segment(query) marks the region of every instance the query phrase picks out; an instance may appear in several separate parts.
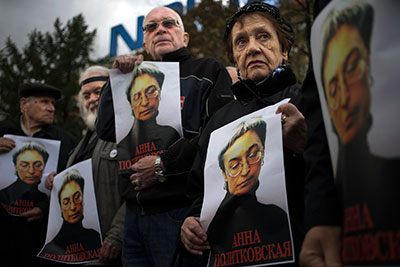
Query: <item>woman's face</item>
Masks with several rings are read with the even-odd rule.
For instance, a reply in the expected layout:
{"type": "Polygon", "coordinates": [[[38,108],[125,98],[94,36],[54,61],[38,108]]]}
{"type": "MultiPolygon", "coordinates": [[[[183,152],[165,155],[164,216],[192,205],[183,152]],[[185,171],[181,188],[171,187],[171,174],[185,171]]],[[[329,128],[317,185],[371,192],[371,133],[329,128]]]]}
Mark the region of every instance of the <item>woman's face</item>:
{"type": "Polygon", "coordinates": [[[24,182],[28,184],[32,184],[40,182],[42,177],[45,166],[44,160],[42,155],[38,151],[34,150],[26,150],[18,155],[15,168],[19,178],[24,182]]]}
{"type": "Polygon", "coordinates": [[[141,120],[146,120],[154,116],[158,110],[159,104],[160,95],[161,91],[158,83],[156,79],[148,74],[144,74],[137,77],[132,85],[132,89],[130,95],[131,102],[130,103],[132,109],[134,113],[135,118],[141,120]]]}
{"type": "Polygon", "coordinates": [[[227,150],[223,156],[225,171],[222,172],[225,180],[228,185],[229,192],[234,195],[242,195],[248,192],[256,183],[260,173],[264,150],[262,143],[257,133],[253,130],[249,130],[235,141],[227,150]]]}
{"type": "Polygon", "coordinates": [[[81,188],[76,181],[71,181],[64,186],[60,195],[61,207],[62,214],[65,221],[69,223],[75,223],[80,220],[83,216],[83,193],[81,188]]]}
{"type": "Polygon", "coordinates": [[[231,31],[233,55],[236,63],[235,63],[240,72],[243,79],[250,79],[257,83],[261,81],[270,73],[274,71],[277,67],[281,65],[284,60],[287,60],[287,52],[282,52],[281,46],[277,34],[276,30],[271,22],[265,17],[256,13],[250,13],[243,18],[242,23],[238,22],[235,23],[231,31]]]}
{"type": "Polygon", "coordinates": [[[370,86],[368,78],[369,72],[369,53],[357,28],[349,25],[342,25],[330,41],[326,49],[326,55],[324,65],[323,81],[327,104],[330,116],[342,143],[347,144],[353,139],[369,112],[370,100],[370,86]]]}

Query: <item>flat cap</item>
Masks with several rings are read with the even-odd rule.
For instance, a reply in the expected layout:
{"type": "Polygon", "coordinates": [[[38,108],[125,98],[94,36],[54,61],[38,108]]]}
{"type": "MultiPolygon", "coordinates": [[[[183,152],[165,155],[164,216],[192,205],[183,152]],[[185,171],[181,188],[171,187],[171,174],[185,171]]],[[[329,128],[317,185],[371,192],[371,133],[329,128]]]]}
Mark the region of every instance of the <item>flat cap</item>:
{"type": "Polygon", "coordinates": [[[52,86],[42,83],[24,83],[19,86],[19,98],[32,96],[47,95],[52,95],[57,100],[61,98],[61,90],[52,86]]]}

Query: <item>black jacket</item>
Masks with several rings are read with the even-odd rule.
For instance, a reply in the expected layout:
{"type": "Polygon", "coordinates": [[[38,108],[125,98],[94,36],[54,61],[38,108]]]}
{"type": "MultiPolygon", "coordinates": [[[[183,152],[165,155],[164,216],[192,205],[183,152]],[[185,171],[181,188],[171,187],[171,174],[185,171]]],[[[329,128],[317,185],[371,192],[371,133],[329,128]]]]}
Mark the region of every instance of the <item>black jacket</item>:
{"type": "MultiPolygon", "coordinates": [[[[199,216],[202,206],[204,190],[204,176],[203,172],[210,134],[215,130],[243,116],[278,102],[286,98],[291,98],[290,102],[302,112],[302,97],[300,88],[296,83],[295,75],[288,69],[277,74],[273,77],[256,85],[250,80],[236,82],[232,87],[233,92],[238,99],[226,105],[215,114],[208,123],[200,137],[199,144],[200,149],[190,173],[189,188],[189,196],[195,199],[189,213],[190,216],[199,216]]],[[[298,255],[303,237],[303,211],[304,163],[302,155],[298,155],[284,147],[284,159],[287,197],[295,251],[296,255],[298,255]]]]}
{"type": "Polygon", "coordinates": [[[230,266],[244,266],[260,264],[266,264],[279,261],[287,261],[293,259],[288,218],[286,212],[277,206],[272,204],[267,205],[258,202],[254,192],[237,196],[227,193],[211,222],[208,229],[207,234],[213,253],[211,253],[210,262],[211,266],[218,266],[218,261],[222,262],[225,257],[230,266]],[[282,249],[283,253],[278,257],[270,256],[276,253],[278,246],[282,249]],[[252,257],[250,253],[254,251],[259,251],[258,257],[252,257]],[[247,254],[246,251],[252,251],[247,254]]]}
{"type": "MultiPolygon", "coordinates": [[[[136,200],[128,201],[127,206],[138,213],[144,215],[154,214],[189,205],[189,200],[185,194],[186,188],[187,174],[191,167],[196,151],[196,144],[197,137],[201,129],[213,114],[221,107],[232,100],[233,96],[230,90],[231,81],[230,77],[222,63],[213,58],[203,58],[195,59],[190,56],[186,48],[182,48],[164,55],[163,61],[172,62],[179,62],[180,74],[181,96],[181,109],[182,123],[184,138],[181,138],[160,155],[163,163],[166,169],[167,181],[164,186],[171,185],[170,189],[157,190],[157,194],[143,191],[140,201],[141,205],[139,206],[136,200]],[[157,195],[157,202],[154,201],[157,195]]],[[[99,106],[98,120],[96,124],[96,130],[99,137],[104,140],[111,142],[115,142],[115,130],[114,111],[110,83],[108,82],[103,89],[100,99],[99,106]]]]}

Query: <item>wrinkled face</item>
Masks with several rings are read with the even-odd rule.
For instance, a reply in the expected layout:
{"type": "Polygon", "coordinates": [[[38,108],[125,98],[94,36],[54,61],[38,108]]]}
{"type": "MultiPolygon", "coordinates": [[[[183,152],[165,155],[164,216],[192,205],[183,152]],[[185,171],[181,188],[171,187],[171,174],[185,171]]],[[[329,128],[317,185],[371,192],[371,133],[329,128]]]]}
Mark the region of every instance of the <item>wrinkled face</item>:
{"type": "Polygon", "coordinates": [[[51,96],[33,96],[29,98],[20,98],[20,107],[24,114],[24,119],[29,121],[31,123],[42,125],[52,124],[54,119],[55,105],[55,98],[51,96]]]}
{"type": "Polygon", "coordinates": [[[253,130],[249,130],[235,141],[231,147],[223,154],[223,159],[225,170],[222,172],[225,180],[228,185],[229,192],[234,195],[242,195],[248,192],[257,182],[260,173],[264,150],[262,143],[257,133],[253,130]]]}
{"type": "Polygon", "coordinates": [[[158,110],[160,98],[161,90],[157,81],[154,77],[148,74],[144,74],[137,77],[134,82],[130,94],[130,105],[134,113],[135,118],[141,120],[146,120],[154,116],[158,110]]]}
{"type": "Polygon", "coordinates": [[[328,44],[324,64],[323,82],[327,104],[330,116],[340,139],[343,144],[347,144],[353,139],[363,122],[368,117],[370,102],[370,86],[368,77],[369,73],[369,53],[357,28],[353,26],[346,25],[342,25],[328,44]]]}
{"type": "Polygon", "coordinates": [[[235,23],[231,31],[233,55],[235,63],[239,70],[243,79],[250,79],[256,83],[261,81],[270,73],[280,66],[284,60],[287,60],[287,52],[282,52],[276,31],[273,25],[268,19],[261,15],[256,13],[251,13],[243,17],[242,23],[238,22],[235,23]]]}
{"type": "Polygon", "coordinates": [[[64,186],[60,195],[60,199],[61,203],[60,205],[63,217],[66,222],[71,223],[75,223],[80,220],[83,216],[83,193],[78,183],[74,181],[71,181],[64,186]]]}
{"type": "Polygon", "coordinates": [[[44,160],[42,156],[38,151],[34,150],[26,150],[18,155],[15,168],[18,176],[22,181],[28,184],[32,184],[40,182],[42,177],[45,166],[44,160]]]}
{"type": "Polygon", "coordinates": [[[164,7],[162,7],[151,10],[145,18],[143,24],[144,27],[153,23],[157,23],[158,25],[156,29],[151,32],[146,30],[144,33],[144,40],[143,45],[147,52],[152,56],[153,60],[161,61],[164,54],[174,51],[183,47],[187,47],[189,39],[188,33],[183,32],[182,28],[177,24],[178,18],[176,13],[168,8],[164,7]],[[175,25],[165,24],[169,26],[164,26],[162,22],[170,20],[175,21],[175,25]]]}
{"type": "MultiPolygon", "coordinates": [[[[81,87],[81,93],[83,98],[85,109],[89,112],[96,115],[97,111],[98,103],[102,87],[106,82],[104,81],[95,81],[86,84],[81,87]]],[[[85,77],[85,79],[86,79],[99,76],[103,76],[104,75],[102,75],[96,74],[85,77]]]]}

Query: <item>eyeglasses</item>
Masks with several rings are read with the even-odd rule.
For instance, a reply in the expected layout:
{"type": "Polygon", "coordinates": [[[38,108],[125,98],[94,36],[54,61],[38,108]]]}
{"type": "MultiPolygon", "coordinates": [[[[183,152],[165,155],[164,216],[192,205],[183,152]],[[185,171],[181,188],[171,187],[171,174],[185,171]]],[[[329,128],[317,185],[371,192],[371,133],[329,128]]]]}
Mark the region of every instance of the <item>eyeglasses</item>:
{"type": "Polygon", "coordinates": [[[171,19],[167,20],[164,20],[160,22],[153,22],[148,24],[143,27],[143,32],[147,32],[150,33],[156,30],[160,24],[164,27],[170,29],[174,27],[179,25],[179,22],[175,20],[171,19]]]}
{"type": "Polygon", "coordinates": [[[19,168],[26,171],[27,170],[30,168],[31,165],[34,170],[43,170],[44,166],[43,162],[39,161],[36,161],[32,163],[26,162],[21,162],[18,164],[19,168]]]}
{"type": "Polygon", "coordinates": [[[83,198],[82,195],[82,194],[79,190],[72,195],[72,197],[66,197],[62,199],[63,208],[65,209],[69,209],[71,208],[71,204],[74,203],[76,205],[81,203],[83,198]]]}
{"type": "MultiPolygon", "coordinates": [[[[263,156],[263,152],[259,147],[258,145],[254,145],[247,151],[246,156],[246,163],[250,166],[255,164],[259,162],[263,156]]],[[[242,172],[243,168],[243,164],[242,160],[235,158],[231,160],[228,163],[227,171],[229,176],[233,178],[236,177],[242,172]]]]}
{"type": "Polygon", "coordinates": [[[342,90],[350,90],[351,87],[362,80],[367,76],[365,76],[367,69],[367,63],[366,59],[362,55],[360,50],[356,47],[351,50],[347,56],[342,66],[341,75],[342,73],[343,81],[342,88],[338,78],[336,77],[332,78],[329,82],[328,87],[327,104],[331,110],[337,110],[341,101],[342,90]]]}
{"type": "Polygon", "coordinates": [[[144,92],[141,91],[133,95],[133,103],[131,103],[135,106],[137,106],[141,104],[143,97],[147,97],[145,98],[150,99],[158,97],[160,93],[160,91],[156,86],[152,85],[145,89],[144,92]],[[144,93],[144,96],[143,95],[144,93]]]}

